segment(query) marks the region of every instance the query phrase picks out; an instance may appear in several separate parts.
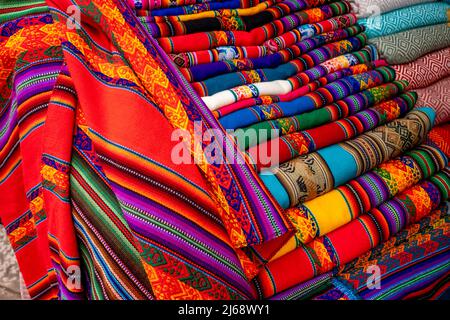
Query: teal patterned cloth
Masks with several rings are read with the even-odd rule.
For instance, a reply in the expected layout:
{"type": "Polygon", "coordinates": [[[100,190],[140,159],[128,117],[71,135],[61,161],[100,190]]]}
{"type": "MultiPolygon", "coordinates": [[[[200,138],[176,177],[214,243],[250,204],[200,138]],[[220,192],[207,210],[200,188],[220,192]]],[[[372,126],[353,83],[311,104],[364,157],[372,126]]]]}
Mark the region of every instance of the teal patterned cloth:
{"type": "Polygon", "coordinates": [[[366,35],[370,38],[389,35],[411,29],[438,24],[444,23],[448,21],[448,15],[447,11],[450,10],[450,4],[442,2],[437,2],[433,3],[427,3],[403,8],[380,15],[362,19],[358,22],[366,27],[366,35]]]}

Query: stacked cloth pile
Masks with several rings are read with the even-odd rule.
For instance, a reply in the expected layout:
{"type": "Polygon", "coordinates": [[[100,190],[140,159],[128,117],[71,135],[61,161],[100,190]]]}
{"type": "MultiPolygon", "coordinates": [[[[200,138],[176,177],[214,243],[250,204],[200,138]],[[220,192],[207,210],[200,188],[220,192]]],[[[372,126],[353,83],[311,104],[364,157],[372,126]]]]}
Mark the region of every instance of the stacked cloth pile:
{"type": "Polygon", "coordinates": [[[0,1],[0,218],[18,262],[30,299],[435,299],[448,296],[450,268],[450,166],[449,79],[450,73],[448,3],[435,1],[258,0],[50,0],[0,1]]]}
{"type": "Polygon", "coordinates": [[[360,17],[360,23],[366,27],[366,33],[371,42],[377,46],[381,54],[392,66],[396,70],[397,78],[407,80],[409,84],[406,90],[415,90],[419,96],[416,106],[433,106],[437,111],[437,123],[450,121],[450,30],[449,26],[450,14],[450,1],[408,0],[391,1],[379,0],[354,0],[354,5],[360,17]],[[376,10],[377,14],[373,15],[373,10],[376,10]]]}

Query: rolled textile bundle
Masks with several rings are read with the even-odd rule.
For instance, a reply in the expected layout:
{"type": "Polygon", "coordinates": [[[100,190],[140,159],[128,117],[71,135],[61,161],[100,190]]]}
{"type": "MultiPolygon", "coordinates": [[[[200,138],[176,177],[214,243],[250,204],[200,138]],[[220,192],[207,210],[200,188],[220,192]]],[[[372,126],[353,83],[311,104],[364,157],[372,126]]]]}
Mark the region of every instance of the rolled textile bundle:
{"type": "Polygon", "coordinates": [[[352,0],[352,6],[354,10],[358,17],[362,18],[374,15],[377,15],[389,12],[394,10],[416,5],[426,2],[433,2],[438,0],[352,0]]]}
{"type": "Polygon", "coordinates": [[[327,234],[346,224],[374,208],[379,206],[393,197],[443,169],[448,165],[447,156],[438,148],[424,144],[395,159],[386,162],[369,172],[325,194],[296,207],[288,209],[285,213],[294,226],[297,232],[278,252],[271,260],[275,260],[303,244],[309,243],[316,238],[327,234]]]}
{"type": "MultiPolygon", "coordinates": [[[[349,58],[354,56],[350,55],[353,51],[360,50],[365,46],[367,39],[363,32],[359,35],[335,42],[324,45],[300,56],[286,63],[282,64],[275,68],[253,69],[246,71],[224,74],[199,82],[191,83],[192,86],[201,97],[207,96],[242,85],[261,82],[284,80],[319,64],[324,63],[328,60],[347,54],[349,58]]],[[[358,60],[354,59],[353,64],[357,64],[358,60]]],[[[319,76],[323,76],[328,72],[324,72],[319,76]]]]}
{"type": "Polygon", "coordinates": [[[317,197],[337,187],[377,166],[383,162],[398,156],[422,142],[433,125],[435,114],[434,110],[430,108],[417,108],[402,118],[363,134],[355,139],[327,147],[313,153],[298,157],[282,164],[278,167],[266,172],[262,172],[260,176],[267,188],[283,208],[289,208],[317,197]]]}
{"type": "MultiPolygon", "coordinates": [[[[162,37],[157,39],[160,45],[166,53],[173,53],[186,52],[198,50],[205,50],[227,45],[244,46],[261,45],[267,40],[285,33],[305,23],[312,23],[317,34],[332,30],[350,26],[356,23],[356,17],[339,26],[332,26],[331,22],[337,19],[341,19],[342,15],[347,14],[350,10],[350,5],[345,1],[340,1],[312,9],[305,15],[301,16],[295,13],[288,15],[273,22],[249,31],[222,31],[201,32],[193,34],[170,37],[162,37]]],[[[291,44],[301,40],[302,39],[298,39],[291,44]]]]}
{"type": "Polygon", "coordinates": [[[193,82],[201,81],[221,74],[239,71],[266,68],[274,68],[292,60],[312,50],[320,47],[326,44],[349,38],[362,32],[364,28],[358,25],[356,25],[348,28],[330,31],[330,32],[318,35],[312,38],[300,41],[288,48],[269,55],[257,58],[251,58],[235,59],[215,62],[207,64],[203,64],[195,65],[189,68],[179,68],[188,81],[193,82]]]}
{"type": "Polygon", "coordinates": [[[444,23],[448,21],[449,17],[447,13],[450,7],[449,4],[438,2],[419,4],[414,6],[401,8],[391,12],[380,15],[371,16],[371,17],[359,20],[358,23],[366,27],[366,33],[369,39],[376,37],[384,36],[411,29],[438,24],[444,23]]]}
{"type": "Polygon", "coordinates": [[[333,102],[344,98],[349,95],[354,94],[363,90],[380,85],[393,80],[395,76],[393,70],[388,67],[381,67],[361,74],[357,74],[348,76],[330,83],[312,92],[287,102],[282,102],[266,106],[262,105],[236,111],[221,118],[219,120],[223,127],[227,129],[235,129],[248,126],[261,121],[278,118],[293,116],[317,109],[333,102]]]}
{"type": "Polygon", "coordinates": [[[448,239],[450,235],[450,217],[448,213],[448,203],[445,203],[428,217],[424,218],[375,248],[348,264],[329,283],[329,288],[312,298],[316,300],[342,299],[357,300],[386,300],[421,299],[434,300],[444,293],[449,286],[448,277],[450,268],[448,239]],[[380,272],[379,277],[373,278],[376,266],[380,272]],[[379,280],[377,287],[375,279],[379,280]]]}
{"type": "MultiPolygon", "coordinates": [[[[198,1],[197,3],[193,3],[182,5],[169,6],[158,8],[151,4],[146,6],[142,6],[142,10],[137,10],[138,15],[160,16],[164,17],[169,16],[176,16],[181,21],[189,21],[208,18],[213,18],[224,11],[233,16],[250,16],[255,15],[263,11],[277,3],[286,2],[305,5],[311,3],[312,0],[297,1],[291,0],[230,0],[212,1],[198,1]]],[[[319,0],[319,4],[324,2],[323,0],[319,0]]],[[[325,0],[325,2],[329,2],[331,0],[325,0]]]]}
{"type": "Polygon", "coordinates": [[[417,106],[429,106],[433,108],[436,112],[436,124],[444,123],[450,121],[450,77],[448,77],[443,79],[428,87],[416,90],[418,95],[417,106]]]}
{"type": "Polygon", "coordinates": [[[386,36],[370,39],[369,42],[375,45],[379,50],[381,55],[391,64],[401,64],[411,62],[428,53],[445,48],[450,46],[450,28],[447,23],[440,24],[414,29],[386,36]]]}
{"type": "MultiPolygon", "coordinates": [[[[272,136],[275,130],[279,130],[277,136],[289,135],[299,131],[315,128],[334,121],[348,117],[375,105],[404,91],[407,83],[403,81],[394,81],[356,93],[325,107],[295,116],[259,122],[242,129],[243,135],[249,137],[243,143],[243,149],[249,149],[249,154],[251,149],[256,148],[260,145],[272,139],[282,139],[282,137],[277,138],[272,136]],[[255,135],[249,134],[254,133],[255,135]]],[[[417,99],[417,95],[411,92],[411,105],[414,106],[417,99]]],[[[293,142],[299,140],[294,137],[287,139],[293,142]]],[[[289,147],[295,154],[296,148],[289,147]]],[[[290,159],[284,160],[280,158],[281,163],[290,159]]],[[[299,154],[291,156],[294,157],[299,154]]]]}
{"type": "MultiPolygon", "coordinates": [[[[428,216],[415,223],[408,226],[403,230],[364,254],[341,267],[339,271],[325,273],[305,282],[303,282],[277,294],[269,299],[274,300],[298,300],[313,299],[317,300],[328,299],[376,299],[379,292],[389,298],[393,292],[398,298],[405,298],[418,289],[417,286],[402,286],[406,280],[410,282],[411,278],[400,277],[405,274],[404,270],[410,274],[410,270],[417,271],[415,259],[399,259],[404,252],[409,256],[415,256],[419,251],[421,259],[425,253],[427,259],[423,259],[428,267],[428,262],[436,262],[432,257],[436,252],[442,258],[449,249],[442,237],[448,237],[448,231],[450,226],[449,203],[446,202],[428,216]],[[374,274],[367,268],[372,265],[381,265],[381,279],[382,288],[367,291],[370,281],[367,281],[369,276],[374,274]],[[397,277],[397,281],[384,281],[390,277],[397,277]],[[438,247],[433,241],[439,241],[438,247]],[[422,248],[429,248],[423,251],[422,248]],[[400,274],[395,271],[400,270],[400,274]]],[[[436,279],[435,272],[427,272],[427,278],[436,279]]],[[[442,263],[438,263],[434,269],[442,269],[442,263]]],[[[419,281],[423,283],[424,277],[419,277],[419,281]]],[[[418,277],[415,271],[413,276],[418,277]]],[[[442,274],[437,274],[438,279],[442,274]]]]}
{"type": "Polygon", "coordinates": [[[390,66],[396,71],[397,79],[407,80],[409,84],[407,89],[412,90],[427,87],[444,78],[450,76],[450,47],[449,47],[428,54],[406,64],[394,65],[390,66]]]}
{"type": "Polygon", "coordinates": [[[403,192],[396,197],[336,230],[305,245],[267,264],[260,272],[257,278],[258,284],[264,297],[270,297],[285,290],[319,275],[330,271],[335,268],[345,265],[396,234],[410,224],[418,222],[423,218],[431,214],[442,202],[447,200],[450,192],[450,169],[446,168],[430,178],[403,192]]]}
{"type": "Polygon", "coordinates": [[[373,107],[359,112],[349,117],[307,130],[291,133],[269,141],[257,146],[251,148],[246,152],[252,160],[259,154],[259,150],[268,150],[267,153],[271,155],[272,149],[272,145],[276,147],[278,152],[275,159],[260,159],[256,157],[255,166],[258,171],[289,161],[301,155],[304,155],[343,141],[353,138],[365,132],[403,116],[413,108],[417,97],[414,93],[406,93],[392,99],[381,103],[373,107]]]}

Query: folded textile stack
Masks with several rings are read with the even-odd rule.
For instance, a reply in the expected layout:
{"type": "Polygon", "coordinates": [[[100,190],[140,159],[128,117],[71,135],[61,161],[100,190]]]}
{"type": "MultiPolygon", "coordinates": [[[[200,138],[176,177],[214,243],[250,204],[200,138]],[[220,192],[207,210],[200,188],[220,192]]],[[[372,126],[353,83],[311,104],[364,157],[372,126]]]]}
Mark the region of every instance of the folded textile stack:
{"type": "Polygon", "coordinates": [[[450,32],[450,2],[446,0],[442,2],[426,0],[422,1],[400,0],[396,1],[374,0],[353,0],[361,15],[368,15],[369,11],[378,8],[372,15],[358,21],[366,27],[366,33],[370,42],[376,45],[382,55],[395,69],[398,79],[403,79],[409,82],[407,90],[415,90],[418,94],[418,100],[415,106],[430,106],[435,108],[437,116],[436,125],[450,120],[450,32]]]}
{"type": "Polygon", "coordinates": [[[0,144],[0,217],[15,253],[31,299],[438,299],[449,292],[449,264],[450,126],[449,122],[450,30],[447,23],[449,4],[440,1],[310,0],[52,0],[2,4],[0,0],[0,144]],[[366,6],[377,7],[377,17],[369,17],[366,6]],[[74,3],[81,19],[72,18],[74,3]]]}

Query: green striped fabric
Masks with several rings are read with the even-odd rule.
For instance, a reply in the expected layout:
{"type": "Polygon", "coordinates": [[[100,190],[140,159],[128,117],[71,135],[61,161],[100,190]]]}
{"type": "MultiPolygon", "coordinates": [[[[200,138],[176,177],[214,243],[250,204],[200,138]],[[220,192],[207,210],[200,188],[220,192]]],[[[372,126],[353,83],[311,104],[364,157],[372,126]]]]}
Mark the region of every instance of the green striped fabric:
{"type": "Polygon", "coordinates": [[[30,15],[42,13],[49,11],[47,6],[45,0],[24,0],[18,1],[4,0],[0,0],[0,24],[19,18],[26,15],[30,15]]]}

